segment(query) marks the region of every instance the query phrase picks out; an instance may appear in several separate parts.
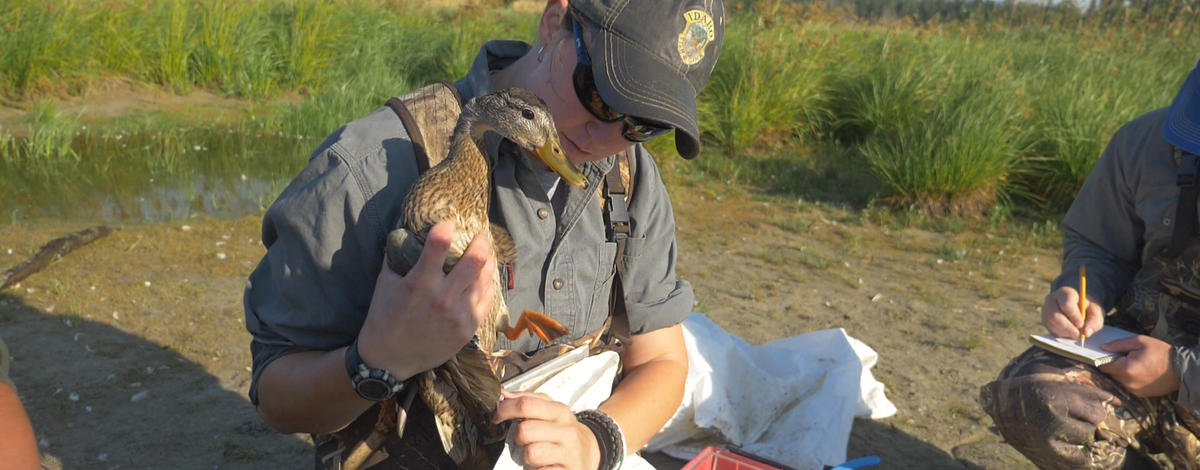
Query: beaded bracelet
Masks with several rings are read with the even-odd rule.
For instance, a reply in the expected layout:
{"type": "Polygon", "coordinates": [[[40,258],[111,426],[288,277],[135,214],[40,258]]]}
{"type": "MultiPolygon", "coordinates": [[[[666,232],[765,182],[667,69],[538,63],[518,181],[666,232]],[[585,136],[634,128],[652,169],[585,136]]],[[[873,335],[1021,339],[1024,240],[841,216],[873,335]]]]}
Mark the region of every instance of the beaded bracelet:
{"type": "Polygon", "coordinates": [[[576,414],[577,420],[589,428],[595,436],[599,445],[600,455],[601,456],[599,470],[615,470],[621,467],[625,453],[625,447],[624,438],[619,426],[610,416],[598,410],[584,410],[576,414]]]}

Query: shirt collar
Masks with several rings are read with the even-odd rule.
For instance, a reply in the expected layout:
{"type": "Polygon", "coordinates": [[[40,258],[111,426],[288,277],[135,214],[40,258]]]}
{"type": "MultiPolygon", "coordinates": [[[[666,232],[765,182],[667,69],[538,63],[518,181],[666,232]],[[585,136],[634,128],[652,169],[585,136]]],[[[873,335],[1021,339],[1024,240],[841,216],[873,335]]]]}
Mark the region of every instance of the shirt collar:
{"type": "Polygon", "coordinates": [[[531,47],[527,42],[508,40],[494,40],[485,43],[481,48],[466,76],[458,80],[455,84],[465,100],[492,92],[494,88],[490,73],[506,68],[529,51],[531,47]]]}

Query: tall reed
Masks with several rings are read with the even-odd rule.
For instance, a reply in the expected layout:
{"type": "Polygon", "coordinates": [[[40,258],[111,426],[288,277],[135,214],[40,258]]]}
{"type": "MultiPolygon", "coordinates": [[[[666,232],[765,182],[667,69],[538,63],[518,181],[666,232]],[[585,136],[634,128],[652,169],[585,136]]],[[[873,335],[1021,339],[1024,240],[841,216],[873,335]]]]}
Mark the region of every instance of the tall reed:
{"type": "Polygon", "coordinates": [[[7,1],[4,8],[0,8],[0,96],[8,90],[36,90],[53,88],[55,77],[73,76],[86,71],[88,56],[85,52],[90,42],[85,30],[77,19],[86,16],[87,4],[69,0],[47,3],[42,3],[29,0],[7,1]]]}
{"type": "Polygon", "coordinates": [[[26,173],[32,176],[63,174],[80,161],[80,155],[71,145],[79,126],[79,116],[58,112],[52,102],[46,101],[37,105],[27,118],[30,133],[20,139],[14,139],[12,135],[0,129],[0,160],[9,165],[17,171],[26,173]]]}
{"type": "Polygon", "coordinates": [[[1022,41],[1013,61],[1024,70],[1025,114],[1021,124],[1029,128],[1031,151],[1027,164],[1030,169],[1026,176],[1014,182],[1028,190],[1036,203],[1056,212],[1067,207],[1099,158],[1109,139],[1120,126],[1141,114],[1169,104],[1195,58],[1188,55],[1183,44],[1167,40],[1129,37],[1128,31],[1114,31],[1102,38],[1081,37],[1074,38],[1064,34],[1055,35],[1056,48],[1034,48],[1032,38],[1022,41]]]}
{"type": "Polygon", "coordinates": [[[767,28],[753,23],[731,23],[726,33],[728,37],[737,38],[726,42],[720,59],[710,78],[710,82],[699,98],[700,121],[705,125],[706,136],[727,154],[737,156],[753,149],[777,148],[794,144],[793,138],[802,137],[829,117],[827,75],[821,65],[829,60],[822,56],[821,38],[810,37],[799,27],[781,26],[767,28]]]}
{"type": "MultiPolygon", "coordinates": [[[[1090,14],[1016,6],[967,8],[924,1],[920,16],[865,21],[844,10],[809,2],[762,0],[731,2],[723,53],[699,102],[705,156],[684,166],[664,158],[664,169],[695,179],[811,195],[832,190],[863,191],[865,185],[841,186],[840,181],[875,179],[881,197],[901,207],[921,207],[944,213],[980,212],[998,202],[1027,202],[1052,213],[1066,208],[1112,133],[1136,115],[1167,105],[1198,55],[1192,40],[1200,31],[1195,12],[1172,0],[1137,17],[1134,10],[1113,8],[1090,14]],[[836,168],[821,163],[840,158],[853,162],[836,168]]],[[[482,42],[494,38],[532,39],[537,13],[509,10],[429,10],[406,0],[348,0],[332,3],[315,0],[108,0],[99,3],[76,0],[8,0],[0,11],[0,103],[26,107],[44,95],[84,95],[90,84],[114,79],[155,84],[175,93],[199,88],[257,103],[241,131],[290,139],[319,138],[379,107],[386,98],[436,80],[454,80],[468,69],[482,42]]],[[[0,128],[0,156],[7,164],[67,174],[89,155],[68,140],[72,117],[41,113],[21,136],[0,128]]],[[[164,159],[157,171],[176,167],[183,153],[172,144],[143,157],[164,159]]],[[[652,146],[662,154],[674,153],[668,139],[652,146]]]]}
{"type": "MultiPolygon", "coordinates": [[[[288,89],[302,89],[319,87],[327,77],[325,70],[333,61],[337,46],[342,42],[338,28],[333,24],[338,8],[334,3],[317,0],[306,0],[294,2],[275,4],[271,11],[272,20],[277,23],[275,30],[278,51],[280,51],[280,67],[279,74],[285,79],[280,82],[288,89]]],[[[370,40],[363,36],[360,40],[370,40]]]]}
{"type": "Polygon", "coordinates": [[[921,209],[933,215],[977,216],[990,209],[997,200],[1006,196],[1007,182],[1019,163],[1022,155],[1020,131],[1016,125],[1017,107],[983,94],[967,94],[959,90],[960,95],[891,136],[869,140],[860,148],[872,170],[888,190],[887,199],[896,205],[921,209]]]}
{"type": "Polygon", "coordinates": [[[244,96],[263,96],[272,88],[269,84],[275,79],[269,72],[274,61],[267,49],[260,47],[266,41],[268,32],[267,20],[252,2],[217,2],[199,11],[199,25],[197,29],[193,68],[197,82],[244,96]]]}
{"type": "Polygon", "coordinates": [[[189,3],[185,0],[167,0],[158,4],[159,8],[151,12],[152,22],[158,29],[149,36],[150,60],[152,64],[150,75],[155,82],[177,92],[187,91],[192,85],[192,80],[189,62],[194,50],[194,31],[189,22],[189,3]]]}

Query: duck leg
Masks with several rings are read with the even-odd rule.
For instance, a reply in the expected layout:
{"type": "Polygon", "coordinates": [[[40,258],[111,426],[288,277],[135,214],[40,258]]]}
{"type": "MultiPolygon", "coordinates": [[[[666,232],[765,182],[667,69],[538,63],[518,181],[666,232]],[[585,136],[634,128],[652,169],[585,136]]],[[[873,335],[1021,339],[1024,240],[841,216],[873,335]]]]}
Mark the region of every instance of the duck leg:
{"type": "Polygon", "coordinates": [[[530,310],[523,310],[515,326],[506,326],[502,331],[509,340],[515,340],[527,331],[532,335],[536,336],[544,343],[549,344],[554,340],[568,333],[568,329],[552,318],[546,315],[530,310]]]}
{"type": "MultiPolygon", "coordinates": [[[[524,310],[514,326],[504,326],[502,331],[509,340],[515,340],[520,337],[523,332],[527,331],[532,335],[537,336],[542,342],[549,344],[555,339],[568,333],[568,329],[549,316],[530,310],[524,310]]],[[[502,227],[492,224],[491,229],[494,253],[498,263],[502,265],[516,259],[516,247],[508,231],[502,227]]],[[[509,321],[507,308],[503,308],[503,315],[504,325],[508,325],[509,321]]],[[[496,300],[502,307],[504,304],[503,297],[499,290],[496,300]]],[[[497,285],[497,290],[503,287],[497,285]]]]}

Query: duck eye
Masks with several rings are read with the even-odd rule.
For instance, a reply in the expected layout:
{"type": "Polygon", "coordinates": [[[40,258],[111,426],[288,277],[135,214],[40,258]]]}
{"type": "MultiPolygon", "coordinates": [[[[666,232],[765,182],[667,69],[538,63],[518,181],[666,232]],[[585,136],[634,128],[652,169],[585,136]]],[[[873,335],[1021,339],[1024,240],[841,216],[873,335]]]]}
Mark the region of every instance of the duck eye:
{"type": "Polygon", "coordinates": [[[533,120],[534,118],[534,113],[531,109],[527,108],[523,108],[521,112],[522,116],[526,119],[529,120],[533,120]]]}

